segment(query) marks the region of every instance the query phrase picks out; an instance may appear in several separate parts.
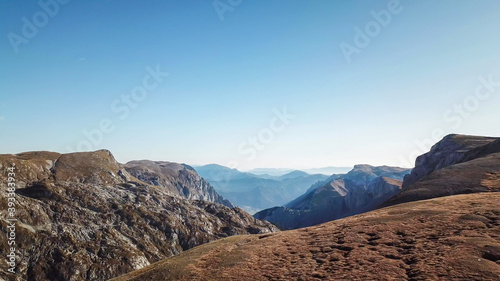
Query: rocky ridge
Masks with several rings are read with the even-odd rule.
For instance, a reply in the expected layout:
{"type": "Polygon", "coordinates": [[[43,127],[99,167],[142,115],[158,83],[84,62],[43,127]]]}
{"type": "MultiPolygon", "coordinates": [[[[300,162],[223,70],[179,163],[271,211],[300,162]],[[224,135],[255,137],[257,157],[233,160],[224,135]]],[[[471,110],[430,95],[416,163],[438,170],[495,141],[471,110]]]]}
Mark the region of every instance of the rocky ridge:
{"type": "Polygon", "coordinates": [[[142,160],[140,161],[130,161],[124,165],[126,171],[138,179],[149,184],[166,188],[174,194],[192,200],[201,200],[218,203],[232,208],[234,205],[216,192],[214,188],[191,167],[187,165],[169,162],[159,161],[142,160]]]}
{"type": "Polygon", "coordinates": [[[465,162],[491,154],[500,152],[500,138],[451,134],[450,134],[434,145],[429,152],[417,157],[415,164],[415,168],[412,169],[411,173],[404,178],[403,189],[413,184],[433,172],[452,165],[465,162]]]}
{"type": "Polygon", "coordinates": [[[309,226],[365,212],[373,209],[399,192],[402,182],[396,178],[402,179],[404,175],[409,172],[407,169],[383,166],[381,167],[375,167],[367,165],[356,165],[353,170],[345,175],[334,175],[325,182],[315,185],[303,195],[282,207],[276,207],[264,210],[255,214],[254,217],[269,221],[276,225],[282,229],[292,229],[309,226]],[[388,177],[394,177],[397,179],[392,179],[388,177]]]}
{"type": "MultiPolygon", "coordinates": [[[[124,166],[118,163],[109,151],[103,150],[94,152],[63,154],[48,152],[32,152],[13,155],[0,155],[0,168],[16,166],[17,189],[16,194],[16,223],[17,273],[15,278],[7,272],[6,261],[0,263],[0,278],[22,280],[105,280],[145,266],[207,242],[233,235],[265,233],[278,231],[273,225],[257,220],[238,208],[230,208],[216,203],[199,200],[190,200],[176,195],[167,188],[142,182],[129,173],[124,166]]],[[[0,216],[6,217],[7,204],[6,193],[0,193],[0,216]]],[[[186,177],[193,182],[180,178],[175,182],[196,183],[189,190],[198,190],[196,178],[186,177]]],[[[6,235],[0,236],[0,247],[8,249],[6,235]]],[[[7,174],[1,174],[0,181],[2,187],[7,185],[7,174]]],[[[7,233],[6,223],[1,223],[2,232],[7,233]]],[[[176,179],[174,173],[170,179],[176,179]]]]}
{"type": "MultiPolygon", "coordinates": [[[[414,170],[404,180],[406,184],[403,191],[389,200],[391,206],[312,227],[259,236],[245,236],[233,237],[204,245],[183,254],[120,277],[115,280],[209,280],[222,276],[231,280],[500,280],[500,209],[498,204],[500,197],[500,181],[500,159],[498,151],[498,139],[457,135],[450,135],[434,146],[430,152],[420,157],[414,170]]],[[[331,188],[341,195],[347,193],[338,178],[330,180],[339,183],[331,188]]]]}
{"type": "Polygon", "coordinates": [[[448,135],[432,147],[429,152],[418,157],[414,168],[411,173],[404,178],[402,191],[381,206],[388,206],[401,203],[459,194],[483,192],[495,192],[500,191],[500,138],[459,135],[448,135]]]}

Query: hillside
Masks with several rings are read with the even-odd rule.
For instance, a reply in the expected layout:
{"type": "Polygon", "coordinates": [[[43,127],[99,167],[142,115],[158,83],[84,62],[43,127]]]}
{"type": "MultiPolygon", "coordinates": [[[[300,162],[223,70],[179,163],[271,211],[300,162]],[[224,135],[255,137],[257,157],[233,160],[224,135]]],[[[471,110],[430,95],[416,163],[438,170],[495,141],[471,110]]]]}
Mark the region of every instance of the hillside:
{"type": "Polygon", "coordinates": [[[267,209],[256,213],[253,217],[269,221],[282,229],[294,229],[313,225],[368,211],[373,209],[399,192],[402,183],[399,179],[409,172],[407,169],[386,166],[376,167],[368,165],[356,165],[350,172],[345,175],[333,176],[327,180],[313,185],[307,192],[284,206],[267,209]]]}
{"type": "MultiPolygon", "coordinates": [[[[32,152],[13,155],[0,155],[0,168],[16,165],[16,220],[16,243],[18,262],[16,280],[105,280],[145,266],[207,242],[236,234],[268,233],[278,230],[267,222],[258,221],[239,208],[231,208],[212,202],[188,199],[163,186],[150,185],[135,178],[106,149],[94,152],[62,154],[47,152],[32,152]]],[[[193,194],[202,192],[198,181],[188,181],[176,172],[172,172],[169,179],[181,184],[193,194]]],[[[0,216],[7,218],[7,193],[0,193],[0,216]]],[[[12,275],[7,272],[7,263],[2,255],[0,279],[11,280],[12,275]]],[[[1,249],[9,249],[6,235],[1,235],[0,242],[1,249]]],[[[2,188],[7,186],[6,174],[1,173],[0,182],[2,188]]],[[[147,170],[151,167],[133,166],[139,170],[147,170]]],[[[2,224],[1,231],[7,233],[7,224],[2,224]]]]}
{"type": "Polygon", "coordinates": [[[302,280],[497,280],[500,276],[500,222],[499,193],[483,193],[453,196],[398,205],[312,227],[272,234],[253,236],[237,236],[209,243],[113,280],[302,280]]]}

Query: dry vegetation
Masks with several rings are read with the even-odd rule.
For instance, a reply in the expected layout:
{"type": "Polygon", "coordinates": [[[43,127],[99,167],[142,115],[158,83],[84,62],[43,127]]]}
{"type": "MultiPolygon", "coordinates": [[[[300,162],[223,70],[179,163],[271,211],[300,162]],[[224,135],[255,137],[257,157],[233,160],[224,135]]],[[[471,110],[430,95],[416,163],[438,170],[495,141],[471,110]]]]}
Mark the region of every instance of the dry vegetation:
{"type": "Polygon", "coordinates": [[[113,280],[500,280],[500,218],[500,193],[481,193],[479,194],[459,195],[403,204],[312,227],[272,234],[232,237],[197,247],[180,255],[157,263],[113,280]]]}

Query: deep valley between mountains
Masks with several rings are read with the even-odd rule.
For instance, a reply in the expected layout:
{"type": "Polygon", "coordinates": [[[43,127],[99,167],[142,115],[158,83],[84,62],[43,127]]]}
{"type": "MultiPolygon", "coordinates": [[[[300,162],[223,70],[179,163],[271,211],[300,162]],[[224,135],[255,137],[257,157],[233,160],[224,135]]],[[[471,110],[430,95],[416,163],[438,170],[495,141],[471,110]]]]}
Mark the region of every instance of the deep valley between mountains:
{"type": "MultiPolygon", "coordinates": [[[[272,174],[243,172],[217,165],[192,166],[164,161],[139,160],[120,164],[108,150],[64,154],[42,151],[0,155],[0,171],[15,166],[15,218],[16,274],[10,273],[6,254],[2,256],[0,280],[256,280],[500,280],[500,138],[450,134],[418,158],[413,169],[383,166],[357,165],[348,172],[325,175],[294,171],[272,174]]],[[[0,199],[3,234],[9,233],[7,193],[1,192],[0,199]]],[[[6,191],[10,177],[7,172],[0,174],[0,184],[6,191]]],[[[2,249],[10,249],[8,235],[1,235],[0,242],[2,249]]]]}

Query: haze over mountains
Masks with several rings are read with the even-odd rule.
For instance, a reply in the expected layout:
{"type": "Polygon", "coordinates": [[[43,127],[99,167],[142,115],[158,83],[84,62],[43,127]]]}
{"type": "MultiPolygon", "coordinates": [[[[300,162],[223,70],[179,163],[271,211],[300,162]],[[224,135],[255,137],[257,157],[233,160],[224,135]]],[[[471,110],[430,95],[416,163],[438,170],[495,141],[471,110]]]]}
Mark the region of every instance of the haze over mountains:
{"type": "MultiPolygon", "coordinates": [[[[340,174],[346,173],[352,169],[352,167],[323,167],[319,168],[301,169],[299,170],[311,174],[321,174],[325,175],[340,174]]],[[[255,168],[246,172],[258,175],[280,176],[289,173],[297,170],[292,169],[288,169],[282,168],[283,169],[275,168],[255,168]]]]}
{"type": "Polygon", "coordinates": [[[308,189],[306,193],[282,207],[276,207],[264,210],[255,214],[254,217],[269,221],[283,229],[294,229],[313,225],[368,211],[373,209],[398,193],[401,187],[403,177],[411,171],[407,169],[394,167],[375,167],[368,165],[356,165],[353,170],[344,175],[333,175],[325,181],[319,182],[308,189]]]}
{"type": "MultiPolygon", "coordinates": [[[[402,276],[406,279],[466,279],[493,280],[500,275],[500,212],[498,205],[500,186],[500,138],[449,135],[432,147],[429,152],[419,157],[413,170],[383,166],[357,165],[346,174],[310,175],[302,171],[293,171],[280,176],[259,176],[216,165],[197,167],[198,172],[188,165],[162,161],[139,160],[120,165],[108,150],[65,154],[44,151],[0,155],[0,169],[16,166],[16,214],[17,280],[105,280],[122,275],[116,280],[211,280],[223,277],[233,280],[348,279],[391,279],[402,276]],[[274,207],[259,212],[253,217],[218,192],[219,188],[242,202],[266,202],[286,199],[273,190],[301,193],[281,207],[274,207]],[[292,229],[308,226],[312,227],[278,233],[278,228],[269,221],[284,229],[292,229]],[[212,178],[206,180],[200,174],[212,178]]],[[[7,271],[6,261],[0,264],[0,278],[7,280],[12,276],[7,271]]],[[[0,196],[1,212],[5,216],[7,198],[3,192],[0,196]]],[[[7,236],[1,236],[1,247],[8,247],[7,236]]],[[[3,173],[0,177],[3,186],[8,181],[3,173]]]]}
{"type": "MultiPolygon", "coordinates": [[[[223,196],[236,205],[252,214],[263,209],[285,204],[294,199],[303,193],[313,184],[324,179],[329,177],[321,174],[310,175],[302,171],[290,171],[279,176],[272,176],[268,174],[257,175],[246,172],[241,172],[237,170],[214,164],[196,167],[196,171],[204,178],[223,196]]],[[[265,172],[270,172],[266,168],[265,172]]]]}
{"type": "Polygon", "coordinates": [[[339,1],[199,0],[132,1],[0,0],[0,158],[0,281],[432,281],[500,281],[500,35],[500,0],[462,1],[364,0],[339,1]]]}
{"type": "MultiPolygon", "coordinates": [[[[129,273],[113,280],[212,280],[222,277],[233,280],[497,280],[500,276],[500,189],[500,164],[498,138],[492,138],[458,135],[449,135],[432,147],[431,151],[419,157],[414,170],[404,178],[403,189],[384,204],[392,206],[306,228],[254,236],[237,236],[206,244],[189,251],[134,272],[129,273]]],[[[391,184],[395,181],[369,171],[382,170],[393,175],[408,173],[400,170],[394,173],[393,168],[358,167],[353,170],[353,177],[329,179],[327,187],[321,185],[310,190],[311,195],[316,190],[331,190],[323,198],[329,198],[330,194],[336,194],[333,198],[346,197],[348,193],[345,184],[361,184],[370,179],[391,184]]],[[[331,200],[332,206],[338,205],[338,201],[331,200]]]]}

